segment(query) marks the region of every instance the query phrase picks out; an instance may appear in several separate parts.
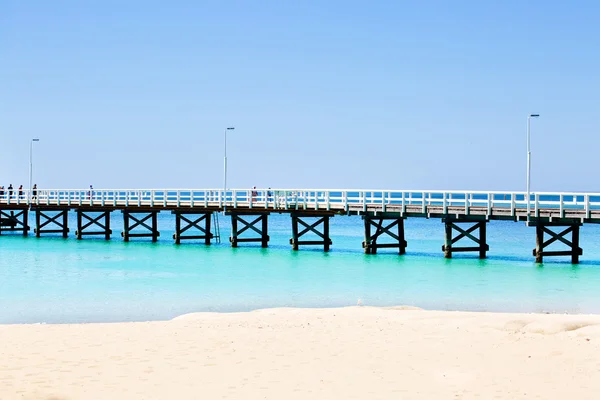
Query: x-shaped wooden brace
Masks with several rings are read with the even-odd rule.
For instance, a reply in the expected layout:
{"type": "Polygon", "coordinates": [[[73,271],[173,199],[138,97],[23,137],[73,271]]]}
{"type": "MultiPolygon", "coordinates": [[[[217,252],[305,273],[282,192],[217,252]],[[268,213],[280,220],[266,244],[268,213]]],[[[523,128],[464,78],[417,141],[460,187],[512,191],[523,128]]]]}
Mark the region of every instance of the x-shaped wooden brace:
{"type": "Polygon", "coordinates": [[[464,237],[468,237],[476,243],[481,245],[481,243],[480,239],[470,234],[480,227],[479,223],[477,223],[466,230],[463,229],[459,226],[454,223],[451,223],[452,228],[458,231],[460,234],[452,239],[451,244],[453,244],[458,241],[464,237]]]}
{"type": "Polygon", "coordinates": [[[131,219],[135,222],[134,224],[130,225],[129,230],[130,231],[134,229],[139,226],[142,226],[151,231],[153,231],[153,227],[152,229],[148,224],[144,223],[154,215],[151,213],[140,219],[136,218],[133,214],[128,214],[131,219]]]}
{"type": "Polygon", "coordinates": [[[81,213],[81,216],[91,222],[89,222],[84,225],[81,226],[81,231],[82,231],[91,226],[95,224],[96,225],[103,229],[107,228],[98,221],[106,216],[106,212],[102,212],[99,216],[95,217],[91,217],[84,213],[81,213]]]}
{"type": "Polygon", "coordinates": [[[63,217],[63,213],[67,211],[61,211],[56,214],[57,215],[51,216],[50,216],[40,211],[39,210],[39,215],[44,217],[47,220],[45,222],[40,224],[38,228],[38,230],[40,230],[47,225],[54,223],[59,226],[59,227],[64,228],[64,224],[60,222],[58,222],[58,218],[63,217]]]}
{"type": "Polygon", "coordinates": [[[385,227],[383,227],[383,223],[384,219],[380,218],[377,223],[372,220],[369,220],[370,225],[373,225],[376,229],[376,231],[371,238],[367,238],[376,243],[377,238],[383,234],[386,233],[393,238],[399,241],[403,240],[396,234],[390,230],[399,224],[400,220],[396,219],[385,227]]]}
{"type": "Polygon", "coordinates": [[[179,217],[184,221],[188,223],[188,225],[184,228],[180,230],[180,234],[194,227],[196,228],[203,233],[206,233],[206,229],[198,225],[209,216],[209,214],[205,214],[197,219],[192,221],[192,220],[187,218],[181,214],[179,214],[179,217]]]}
{"type": "Polygon", "coordinates": [[[557,233],[544,226],[540,227],[543,231],[552,237],[543,243],[542,248],[544,248],[548,246],[557,240],[565,244],[571,248],[573,245],[572,241],[567,240],[564,236],[569,233],[573,231],[574,226],[570,226],[562,232],[557,233]]]}
{"type": "Polygon", "coordinates": [[[324,221],[326,217],[322,217],[312,224],[310,225],[299,218],[297,219],[298,223],[299,223],[305,227],[305,229],[300,232],[299,231],[298,237],[300,237],[309,232],[313,232],[314,233],[321,238],[325,240],[326,239],[323,233],[320,232],[315,228],[324,221]]]}
{"type": "Polygon", "coordinates": [[[16,214],[12,215],[7,212],[3,211],[0,211],[0,217],[2,217],[11,221],[14,223],[13,227],[15,227],[19,225],[24,227],[24,223],[18,219],[20,218],[18,217],[24,216],[23,215],[25,211],[22,211],[16,214]]]}
{"type": "Polygon", "coordinates": [[[260,235],[262,235],[262,231],[254,226],[257,222],[261,221],[262,217],[264,216],[260,216],[251,222],[247,222],[244,220],[238,217],[236,217],[238,221],[245,225],[242,229],[238,230],[237,234],[238,236],[242,234],[244,232],[249,229],[251,229],[260,235]]]}

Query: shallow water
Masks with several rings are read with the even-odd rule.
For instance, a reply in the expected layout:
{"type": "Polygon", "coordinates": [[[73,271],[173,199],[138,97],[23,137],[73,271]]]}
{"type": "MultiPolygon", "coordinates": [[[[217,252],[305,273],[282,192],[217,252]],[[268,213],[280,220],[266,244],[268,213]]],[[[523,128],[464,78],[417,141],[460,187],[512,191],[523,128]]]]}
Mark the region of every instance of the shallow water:
{"type": "MultiPolygon", "coordinates": [[[[231,232],[228,217],[220,216],[222,243],[206,246],[198,242],[190,242],[177,246],[173,244],[174,217],[166,212],[159,216],[160,239],[157,244],[141,238],[125,244],[121,238],[122,216],[115,212],[112,216],[113,240],[107,241],[97,238],[78,241],[71,232],[69,239],[49,235],[41,238],[2,234],[0,243],[0,323],[20,323],[43,322],[53,323],[168,319],[184,313],[199,311],[241,311],[269,307],[326,307],[362,304],[376,306],[408,304],[431,309],[532,312],[600,313],[600,227],[591,224],[582,226],[580,244],[585,251],[578,266],[571,265],[568,257],[548,258],[544,265],[536,265],[530,251],[535,245],[535,230],[521,223],[493,221],[488,224],[489,259],[480,260],[473,254],[461,254],[450,260],[443,259],[442,251],[444,226],[439,219],[410,218],[405,221],[407,254],[400,256],[392,250],[380,250],[377,255],[364,255],[361,246],[364,225],[359,217],[336,216],[331,221],[332,250],[327,254],[318,248],[303,247],[295,253],[289,244],[291,223],[288,215],[270,215],[269,220],[270,248],[262,250],[258,244],[246,244],[232,250],[227,238],[231,232]]],[[[69,220],[71,231],[75,231],[74,212],[69,220]]]]}

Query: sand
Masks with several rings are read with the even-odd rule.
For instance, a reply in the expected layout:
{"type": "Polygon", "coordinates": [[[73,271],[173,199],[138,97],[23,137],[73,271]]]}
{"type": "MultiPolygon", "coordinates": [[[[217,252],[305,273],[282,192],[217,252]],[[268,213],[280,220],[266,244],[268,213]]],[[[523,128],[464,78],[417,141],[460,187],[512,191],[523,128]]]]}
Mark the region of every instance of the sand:
{"type": "Polygon", "coordinates": [[[363,307],[332,309],[273,309],[231,314],[197,313],[162,322],[55,325],[0,325],[0,399],[341,399],[600,399],[600,316],[545,315],[449,312],[363,307]]]}

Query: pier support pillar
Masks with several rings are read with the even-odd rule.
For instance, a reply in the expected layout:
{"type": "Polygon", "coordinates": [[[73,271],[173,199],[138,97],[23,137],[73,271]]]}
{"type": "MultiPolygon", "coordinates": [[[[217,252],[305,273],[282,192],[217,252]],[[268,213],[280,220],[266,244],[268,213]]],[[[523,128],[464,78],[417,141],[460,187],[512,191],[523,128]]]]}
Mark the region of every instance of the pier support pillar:
{"type": "Polygon", "coordinates": [[[160,234],[158,230],[157,217],[159,211],[153,210],[146,211],[130,210],[126,209],[122,211],[124,219],[124,230],[121,234],[125,242],[128,242],[130,238],[139,237],[151,237],[153,242],[157,241],[160,234]],[[143,228],[143,232],[131,232],[137,228],[143,228]],[[140,214],[140,217],[135,216],[140,214]]]}
{"type": "Polygon", "coordinates": [[[570,223],[560,222],[554,223],[537,221],[529,223],[536,226],[536,247],[532,252],[537,263],[543,263],[543,256],[571,256],[571,264],[579,264],[579,256],[583,255],[583,251],[579,244],[579,235],[580,223],[574,222],[570,223]],[[569,250],[555,251],[549,251],[545,250],[548,246],[557,241],[566,245],[569,250]],[[544,234],[551,236],[548,240],[544,241],[544,234]],[[571,241],[564,237],[571,233],[571,241]],[[559,228],[559,231],[554,231],[549,227],[559,228]]]}
{"type": "Polygon", "coordinates": [[[249,242],[261,242],[261,247],[265,248],[268,247],[269,236],[268,233],[268,212],[256,213],[244,213],[233,212],[226,215],[231,215],[232,227],[232,233],[230,240],[232,247],[237,247],[238,243],[249,242]],[[258,234],[260,237],[247,237],[241,238],[240,235],[247,231],[252,231],[258,234]],[[246,220],[242,217],[255,217],[253,221],[246,220]],[[261,225],[259,229],[257,226],[260,221],[261,225]],[[240,228],[238,221],[243,227],[240,228]]]}
{"type": "Polygon", "coordinates": [[[313,215],[305,213],[291,213],[292,225],[292,238],[289,240],[293,250],[298,250],[299,246],[304,245],[322,245],[325,252],[329,251],[332,244],[329,233],[329,218],[333,215],[327,214],[315,214],[313,215]],[[313,233],[320,239],[316,240],[300,240],[301,237],[310,233],[313,233]],[[310,223],[305,221],[304,218],[316,218],[316,221],[310,223]],[[322,225],[322,231],[318,230],[319,225],[322,225]],[[301,231],[299,228],[300,224],[303,228],[301,231]]]}
{"type": "Polygon", "coordinates": [[[83,236],[90,235],[104,235],[105,240],[110,240],[112,232],[110,228],[110,218],[111,210],[89,210],[76,209],[77,221],[77,229],[75,233],[78,240],[82,239],[83,236]],[[100,230],[90,231],[90,227],[96,227],[100,230]]]}
{"type": "Polygon", "coordinates": [[[474,216],[461,216],[457,218],[449,217],[444,217],[445,229],[445,240],[442,249],[445,258],[452,258],[453,252],[479,252],[479,258],[486,258],[486,252],[489,251],[489,246],[486,242],[486,226],[487,222],[484,217],[478,218],[474,216]],[[476,244],[476,246],[461,247],[457,247],[453,244],[466,237],[476,244]],[[457,224],[472,224],[465,230],[457,224]],[[478,230],[480,232],[478,237],[473,234],[478,230]],[[458,233],[455,237],[453,234],[455,229],[458,233]]]}
{"type": "Polygon", "coordinates": [[[404,220],[402,217],[394,216],[381,216],[363,215],[365,234],[365,239],[362,244],[365,254],[376,254],[378,248],[398,248],[399,254],[405,254],[405,250],[407,246],[404,233],[404,220]],[[394,241],[393,243],[377,243],[379,239],[384,236],[390,236],[394,241]],[[371,234],[371,226],[375,227],[375,233],[371,234]],[[397,227],[397,234],[392,231],[393,227],[397,227]]]}
{"type": "Polygon", "coordinates": [[[175,215],[175,232],[173,236],[176,244],[180,244],[181,240],[195,239],[203,240],[206,245],[211,245],[211,239],[215,236],[211,232],[211,222],[212,212],[207,212],[203,213],[196,211],[188,211],[176,210],[171,213],[175,215]],[[195,227],[196,234],[182,235],[189,230],[194,230],[195,227]],[[185,224],[182,228],[182,220],[185,224]],[[204,226],[200,225],[204,221],[204,226]]]}
{"type": "Polygon", "coordinates": [[[35,208],[35,214],[36,226],[34,230],[36,237],[40,237],[44,233],[61,233],[63,238],[67,238],[69,233],[68,222],[68,209],[62,209],[50,208],[52,209],[35,208]],[[54,211],[54,215],[47,214],[54,211]]]}
{"type": "Polygon", "coordinates": [[[22,232],[23,236],[27,236],[30,228],[28,225],[28,213],[27,209],[21,209],[19,210],[12,210],[8,211],[0,210],[0,235],[4,232],[22,232]]]}

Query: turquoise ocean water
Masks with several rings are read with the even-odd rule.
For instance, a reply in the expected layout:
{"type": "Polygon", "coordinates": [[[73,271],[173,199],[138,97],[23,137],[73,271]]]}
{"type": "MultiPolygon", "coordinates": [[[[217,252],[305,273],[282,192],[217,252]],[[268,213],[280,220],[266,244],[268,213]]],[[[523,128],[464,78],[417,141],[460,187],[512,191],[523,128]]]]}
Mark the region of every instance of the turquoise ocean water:
{"type": "Polygon", "coordinates": [[[274,214],[269,217],[270,247],[262,250],[257,244],[246,244],[232,250],[227,238],[230,232],[229,217],[220,216],[222,243],[208,246],[193,241],[177,246],[173,244],[174,217],[167,213],[159,214],[160,239],[158,243],[136,238],[126,244],[121,240],[122,215],[116,212],[112,216],[113,239],[108,242],[98,238],[74,239],[75,221],[73,212],[70,221],[71,234],[68,239],[50,235],[40,238],[6,234],[0,237],[0,323],[133,321],[167,319],[189,312],[206,311],[232,312],[271,307],[326,307],[356,305],[358,300],[371,306],[413,305],[429,309],[486,311],[600,313],[600,226],[588,224],[581,228],[581,242],[584,252],[580,265],[571,265],[567,257],[550,258],[542,265],[535,265],[531,252],[535,244],[534,228],[528,228],[522,223],[493,221],[488,224],[489,259],[480,260],[473,254],[461,254],[450,260],[443,259],[442,251],[444,226],[439,219],[410,218],[405,221],[407,254],[401,257],[392,250],[382,250],[376,255],[364,255],[361,247],[363,227],[360,217],[336,216],[331,221],[332,250],[326,254],[319,248],[305,247],[294,253],[289,244],[291,225],[290,216],[274,214]]]}

